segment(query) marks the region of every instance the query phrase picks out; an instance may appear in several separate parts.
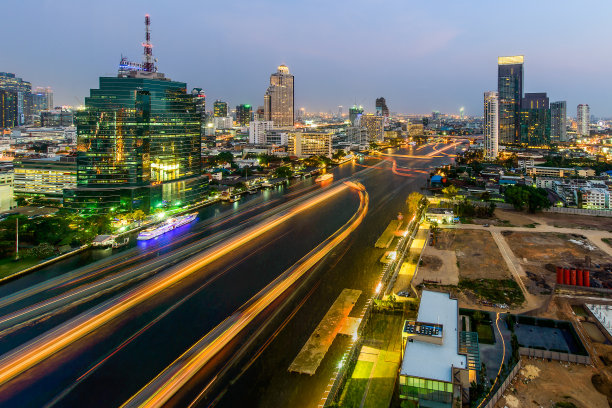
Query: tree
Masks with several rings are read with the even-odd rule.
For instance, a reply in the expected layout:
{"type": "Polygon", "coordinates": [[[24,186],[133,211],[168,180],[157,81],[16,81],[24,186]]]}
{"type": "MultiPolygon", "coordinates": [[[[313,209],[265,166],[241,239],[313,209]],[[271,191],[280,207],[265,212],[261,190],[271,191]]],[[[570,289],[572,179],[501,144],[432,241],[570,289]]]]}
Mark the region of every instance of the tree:
{"type": "Polygon", "coordinates": [[[291,168],[284,166],[277,168],[274,173],[276,177],[281,178],[288,178],[292,176],[293,172],[291,169],[291,168]]]}
{"type": "Polygon", "coordinates": [[[346,152],[345,154],[344,150],[341,149],[332,155],[332,158],[335,160],[339,160],[345,156],[346,156],[346,152]]]}
{"type": "Polygon", "coordinates": [[[417,192],[412,192],[408,197],[406,201],[406,202],[408,209],[408,215],[416,214],[418,208],[424,197],[421,193],[417,192]]]}
{"type": "Polygon", "coordinates": [[[550,207],[550,201],[548,200],[548,196],[545,189],[522,185],[513,185],[515,186],[510,186],[505,190],[504,194],[506,201],[512,204],[516,210],[521,211],[526,208],[532,213],[550,207]]]}
{"type": "Polygon", "coordinates": [[[489,191],[486,191],[482,193],[480,197],[482,201],[489,201],[491,199],[491,195],[489,191]]]}
{"type": "Polygon", "coordinates": [[[459,191],[457,187],[451,184],[451,185],[448,186],[442,189],[442,191],[445,196],[446,197],[451,199],[455,197],[459,191]]]}

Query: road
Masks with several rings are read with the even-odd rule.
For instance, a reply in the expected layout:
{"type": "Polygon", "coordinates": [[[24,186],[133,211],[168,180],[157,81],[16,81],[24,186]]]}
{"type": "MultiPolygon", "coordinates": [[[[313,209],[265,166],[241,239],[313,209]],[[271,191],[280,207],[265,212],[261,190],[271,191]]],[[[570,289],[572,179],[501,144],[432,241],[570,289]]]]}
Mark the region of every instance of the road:
{"type": "MultiPolygon", "coordinates": [[[[424,184],[428,166],[449,162],[450,158],[427,146],[417,153],[429,156],[427,160],[396,157],[398,175],[393,173],[390,161],[375,169],[350,163],[334,170],[335,182],[321,187],[307,180],[282,191],[271,191],[220,212],[221,205],[201,210],[200,222],[144,247],[132,247],[86,265],[91,259],[68,260],[59,266],[26,276],[0,288],[0,333],[2,350],[0,380],[0,406],[83,406],[117,406],[127,401],[174,361],[276,279],[343,226],[359,208],[358,196],[336,181],[353,176],[360,178],[370,196],[370,209],[360,225],[325,255],[307,275],[293,282],[292,290],[269,299],[266,311],[243,326],[270,327],[259,343],[253,343],[258,359],[249,361],[239,382],[256,375],[256,383],[273,381],[284,388],[282,379],[294,350],[299,349],[338,292],[350,282],[371,292],[374,284],[376,264],[370,261],[380,257],[371,245],[385,226],[403,207],[406,194],[424,184]],[[337,189],[334,193],[286,218],[288,213],[313,197],[309,194],[323,195],[337,189]]],[[[257,393],[259,385],[239,395],[224,386],[214,391],[227,397],[241,397],[260,406],[284,405],[280,399],[269,405],[270,393],[257,393]]],[[[194,378],[185,388],[184,395],[206,405],[215,395],[196,398],[215,375],[213,371],[194,378]]],[[[300,393],[315,398],[324,377],[329,375],[325,361],[321,371],[310,380],[293,379],[300,393]]],[[[242,348],[238,337],[213,359],[215,370],[220,370],[231,358],[230,351],[242,348]]],[[[219,405],[232,404],[232,398],[222,398],[219,405]]],[[[340,349],[334,344],[329,356],[335,356],[340,349]]],[[[376,165],[376,160],[363,160],[365,166],[376,165]]],[[[411,150],[397,153],[411,155],[411,150]]]]}

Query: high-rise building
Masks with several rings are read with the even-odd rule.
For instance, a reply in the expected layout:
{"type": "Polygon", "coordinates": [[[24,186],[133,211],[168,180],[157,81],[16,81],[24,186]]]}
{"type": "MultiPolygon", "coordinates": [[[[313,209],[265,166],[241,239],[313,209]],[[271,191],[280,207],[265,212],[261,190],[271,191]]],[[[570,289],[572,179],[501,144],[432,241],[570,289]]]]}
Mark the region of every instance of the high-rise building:
{"type": "Polygon", "coordinates": [[[360,120],[360,127],[366,129],[368,136],[368,140],[370,143],[375,142],[382,142],[384,139],[384,116],[377,116],[373,114],[362,114],[360,120]]]}
{"type": "Polygon", "coordinates": [[[376,115],[379,116],[383,116],[388,117],[389,115],[389,111],[384,97],[380,97],[375,100],[376,115]]]}
{"type": "Polygon", "coordinates": [[[332,153],[332,138],[333,132],[290,132],[288,139],[288,154],[299,157],[307,157],[317,155],[331,157],[332,153]]]}
{"type": "Polygon", "coordinates": [[[264,97],[264,116],[266,121],[273,121],[275,127],[286,127],[294,125],[294,76],[290,74],[288,66],[280,65],[277,70],[277,72],[272,74],[270,78],[270,85],[267,90],[264,97]]]}
{"type": "Polygon", "coordinates": [[[497,159],[498,154],[499,110],[499,106],[498,93],[494,91],[484,93],[484,120],[483,124],[484,142],[484,148],[485,158],[492,159],[497,159]]]}
{"type": "Polygon", "coordinates": [[[227,117],[228,115],[228,107],[227,103],[220,100],[216,100],[214,103],[214,117],[227,117]]]}
{"type": "Polygon", "coordinates": [[[579,104],[577,108],[577,136],[590,136],[590,126],[589,128],[590,120],[590,109],[588,104],[579,104]]]}
{"type": "Polygon", "coordinates": [[[17,92],[13,92],[8,90],[0,89],[0,130],[6,128],[11,128],[19,126],[18,107],[18,97],[17,92]]]}
{"type": "Polygon", "coordinates": [[[551,142],[568,142],[567,131],[567,122],[566,101],[559,101],[550,103],[551,111],[551,142]]]}
{"type": "Polygon", "coordinates": [[[545,93],[525,93],[521,106],[521,142],[530,146],[545,146],[550,144],[551,116],[549,106],[549,99],[545,93]]]}
{"type": "Polygon", "coordinates": [[[361,106],[354,105],[353,107],[349,108],[349,118],[351,125],[355,126],[359,126],[357,120],[360,118],[364,111],[363,107],[361,106]]]}
{"type": "Polygon", "coordinates": [[[247,104],[242,104],[237,106],[236,107],[236,121],[239,126],[248,127],[251,121],[252,109],[251,105],[247,104]]]}
{"type": "Polygon", "coordinates": [[[77,188],[64,190],[64,203],[66,207],[92,213],[106,212],[110,210],[128,210],[141,209],[146,212],[164,205],[183,205],[200,199],[205,178],[201,176],[201,117],[197,111],[194,96],[188,92],[185,83],[173,81],[158,72],[151,54],[148,27],[149,17],[146,15],[147,35],[145,45],[145,58],[143,64],[132,64],[122,59],[117,77],[100,77],[100,88],[90,90],[90,96],[85,99],[85,110],[77,112],[77,188]]]}
{"type": "Polygon", "coordinates": [[[249,143],[254,144],[266,144],[266,132],[273,128],[273,121],[252,121],[249,125],[249,143]]]}
{"type": "Polygon", "coordinates": [[[523,91],[523,68],[524,56],[508,56],[498,58],[498,87],[499,109],[499,142],[505,144],[520,143],[520,121],[521,103],[523,91]]]}
{"type": "Polygon", "coordinates": [[[31,90],[31,83],[20,78],[19,78],[13,73],[0,72],[0,90],[7,90],[16,93],[17,97],[17,109],[18,125],[22,125],[27,124],[30,118],[32,101],[31,90]]]}
{"type": "Polygon", "coordinates": [[[40,115],[41,112],[47,110],[51,110],[54,108],[53,103],[53,93],[50,87],[45,88],[41,87],[37,87],[32,93],[32,109],[31,113],[35,116],[40,115]]]}

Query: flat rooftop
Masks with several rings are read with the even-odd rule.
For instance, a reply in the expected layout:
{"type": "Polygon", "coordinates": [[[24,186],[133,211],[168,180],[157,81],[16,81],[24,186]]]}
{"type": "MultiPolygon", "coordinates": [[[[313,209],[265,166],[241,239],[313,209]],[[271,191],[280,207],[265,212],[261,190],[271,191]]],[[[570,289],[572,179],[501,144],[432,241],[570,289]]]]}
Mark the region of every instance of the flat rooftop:
{"type": "Polygon", "coordinates": [[[450,299],[450,294],[423,290],[417,318],[417,322],[425,322],[443,326],[442,335],[443,344],[437,344],[416,340],[407,342],[400,371],[400,375],[431,379],[452,383],[452,367],[467,369],[467,356],[459,353],[458,320],[458,304],[456,299],[450,299]]]}

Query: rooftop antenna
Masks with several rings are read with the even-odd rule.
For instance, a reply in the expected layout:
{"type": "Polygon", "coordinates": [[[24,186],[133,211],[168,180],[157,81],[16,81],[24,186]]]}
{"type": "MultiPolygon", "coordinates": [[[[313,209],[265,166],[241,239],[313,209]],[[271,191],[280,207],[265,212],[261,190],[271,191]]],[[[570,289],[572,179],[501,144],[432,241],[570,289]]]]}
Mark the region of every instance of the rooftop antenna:
{"type": "Polygon", "coordinates": [[[150,18],[149,14],[145,14],[145,41],[146,42],[142,43],[144,50],[144,56],[143,71],[148,72],[156,72],[156,69],[152,53],[152,45],[150,41],[150,18]]]}

